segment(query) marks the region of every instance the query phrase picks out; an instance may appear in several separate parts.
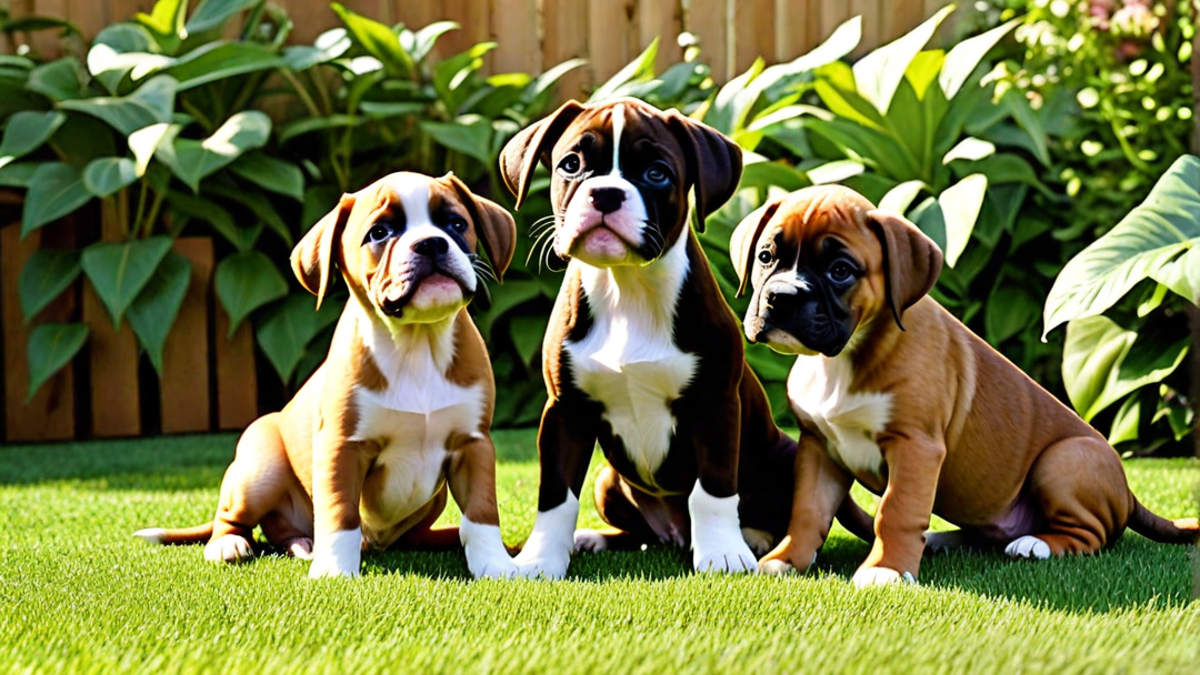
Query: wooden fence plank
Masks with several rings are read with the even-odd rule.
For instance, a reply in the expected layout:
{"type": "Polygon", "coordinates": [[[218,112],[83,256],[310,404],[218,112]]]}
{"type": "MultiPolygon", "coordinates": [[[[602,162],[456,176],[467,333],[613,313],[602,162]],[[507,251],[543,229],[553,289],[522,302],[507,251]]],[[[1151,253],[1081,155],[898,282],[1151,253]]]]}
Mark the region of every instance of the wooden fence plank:
{"type": "Polygon", "coordinates": [[[258,396],[253,337],[250,322],[246,321],[239,326],[232,339],[227,337],[230,323],[228,315],[220,303],[216,301],[214,309],[214,335],[213,340],[216,359],[217,405],[217,425],[220,430],[242,430],[258,417],[258,396]]]}
{"type": "Polygon", "coordinates": [[[536,73],[541,69],[541,52],[537,49],[540,19],[537,0],[494,0],[491,15],[491,36],[499,44],[494,53],[493,62],[494,72],[499,73],[517,72],[536,73]]]}
{"type": "Polygon", "coordinates": [[[589,5],[588,43],[591,48],[590,58],[593,84],[600,85],[610,78],[642,51],[646,45],[638,43],[638,33],[636,29],[636,0],[592,0],[589,5]]]}
{"type": "MultiPolygon", "coordinates": [[[[475,45],[492,39],[490,20],[490,3],[485,0],[442,0],[441,5],[444,16],[437,17],[453,20],[460,24],[461,29],[447,34],[441,41],[441,56],[447,56],[464,51],[475,45]]],[[[493,55],[489,54],[486,58],[483,70],[485,74],[493,72],[493,55]]]]}
{"type": "Polygon", "coordinates": [[[882,25],[882,7],[884,3],[879,0],[850,0],[850,16],[861,15],[862,27],[862,38],[859,45],[854,52],[854,56],[862,56],[880,44],[880,32],[882,25]]]}
{"type": "Polygon", "coordinates": [[[660,73],[673,64],[682,60],[683,52],[678,43],[678,36],[683,30],[682,3],[678,0],[642,0],[637,6],[638,33],[639,37],[638,45],[643,48],[651,43],[656,38],[660,39],[656,61],[656,72],[660,73]]]}
{"type": "MultiPolygon", "coordinates": [[[[39,246],[44,235],[50,240],[53,230],[71,229],[51,225],[21,241],[19,222],[0,229],[0,331],[3,337],[3,357],[5,440],[11,442],[70,439],[75,437],[76,427],[74,392],[75,382],[73,368],[69,365],[46,382],[29,402],[25,401],[28,388],[27,339],[31,327],[26,325],[19,303],[18,280],[24,264],[39,246]]],[[[35,319],[36,323],[69,321],[76,306],[76,288],[70,288],[35,319]]]]}
{"type": "Polygon", "coordinates": [[[776,60],[780,62],[790,61],[810,51],[818,42],[820,10],[823,0],[778,0],[775,17],[776,60]]]}
{"type": "Polygon", "coordinates": [[[728,19],[728,0],[691,0],[685,19],[685,29],[698,37],[700,41],[701,59],[711,65],[714,79],[722,83],[728,78],[733,67],[732,27],[728,19]]]}
{"type": "Polygon", "coordinates": [[[879,38],[880,44],[886,44],[903,35],[918,25],[924,19],[924,0],[894,0],[882,3],[882,26],[879,38]]]}
{"type": "MultiPolygon", "coordinates": [[[[542,68],[547,69],[572,58],[587,58],[589,45],[589,16],[587,0],[542,0],[543,19],[542,68]]],[[[570,72],[560,80],[558,87],[558,100],[581,99],[587,98],[583,90],[592,83],[591,74],[593,63],[570,72]]]]}
{"type": "Polygon", "coordinates": [[[757,58],[762,57],[769,62],[774,60],[776,54],[775,43],[775,29],[776,21],[774,0],[737,0],[734,18],[736,25],[735,50],[736,51],[735,70],[731,76],[741,73],[750,67],[757,58]]]}
{"type": "Polygon", "coordinates": [[[164,347],[160,385],[161,425],[163,433],[200,432],[210,430],[209,328],[210,302],[212,295],[211,280],[214,262],[213,241],[205,237],[189,237],[176,240],[173,249],[185,257],[192,267],[188,291],[164,347]]]}
{"type": "MultiPolygon", "coordinates": [[[[90,333],[88,346],[90,370],[90,394],[92,417],[92,434],[102,437],[131,436],[140,435],[141,425],[138,371],[139,349],[136,339],[127,321],[123,319],[119,327],[115,327],[109,313],[90,285],[85,282],[83,294],[83,321],[89,325],[90,333]]],[[[101,228],[101,241],[121,241],[124,237],[110,210],[102,207],[101,228]]]]}

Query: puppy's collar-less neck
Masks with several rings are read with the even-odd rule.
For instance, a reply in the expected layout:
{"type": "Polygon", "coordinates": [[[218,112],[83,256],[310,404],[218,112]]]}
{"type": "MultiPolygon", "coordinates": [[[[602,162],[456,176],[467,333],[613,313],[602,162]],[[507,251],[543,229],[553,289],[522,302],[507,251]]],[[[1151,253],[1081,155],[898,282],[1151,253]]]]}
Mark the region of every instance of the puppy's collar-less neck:
{"type": "Polygon", "coordinates": [[[461,312],[456,312],[446,319],[429,323],[411,323],[383,315],[373,306],[365,306],[355,299],[350,302],[356,307],[356,324],[358,332],[365,345],[378,355],[383,350],[401,354],[428,353],[440,372],[446,372],[453,361],[455,324],[461,312]]]}

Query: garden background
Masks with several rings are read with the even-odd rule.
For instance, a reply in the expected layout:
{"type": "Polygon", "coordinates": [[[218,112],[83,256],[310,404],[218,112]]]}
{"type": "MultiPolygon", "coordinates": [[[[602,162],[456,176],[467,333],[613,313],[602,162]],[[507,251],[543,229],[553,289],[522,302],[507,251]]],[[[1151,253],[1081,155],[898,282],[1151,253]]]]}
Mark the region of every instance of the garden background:
{"type": "MultiPolygon", "coordinates": [[[[771,194],[815,183],[842,182],[907,215],[947,249],[947,266],[934,295],[976,331],[1104,432],[1123,452],[1193,454],[1196,321],[1189,329],[1187,308],[1198,298],[1196,166],[1186,157],[1193,129],[1190,2],[991,0],[958,9],[940,2],[496,0],[488,2],[326,2],[8,0],[0,7],[0,117],[5,129],[0,151],[0,310],[3,314],[4,437],[8,442],[235,429],[282,404],[324,355],[340,302],[316,312],[285,266],[290,246],[340,195],[391,171],[456,172],[481,193],[511,206],[496,174],[496,154],[510,136],[566,99],[634,95],[664,107],[677,107],[734,137],[748,153],[743,190],[709,222],[703,241],[736,311],[727,245],[732,226],[771,194]],[[1132,211],[1173,165],[1161,189],[1168,202],[1164,240],[1147,234],[1162,213],[1132,211]],[[1110,230],[1070,268],[1067,262],[1110,230]]],[[[535,425],[544,399],[538,353],[561,265],[526,235],[509,277],[473,310],[493,356],[499,389],[497,427],[535,425]]],[[[790,361],[756,347],[749,351],[783,422],[789,421],[782,387],[790,361]]],[[[517,220],[523,232],[547,209],[543,182],[517,220]]]]}

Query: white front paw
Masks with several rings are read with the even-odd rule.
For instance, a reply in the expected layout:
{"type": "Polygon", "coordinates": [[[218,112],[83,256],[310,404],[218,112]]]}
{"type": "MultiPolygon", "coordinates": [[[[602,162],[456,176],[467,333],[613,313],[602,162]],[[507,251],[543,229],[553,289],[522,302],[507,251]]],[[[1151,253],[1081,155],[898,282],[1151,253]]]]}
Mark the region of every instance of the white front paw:
{"type": "Polygon", "coordinates": [[[688,501],[692,527],[693,562],[697,572],[728,572],[732,573],[757,572],[757,559],[743,537],[738,514],[738,495],[720,498],[707,493],[698,479],[688,501]]]}
{"type": "Polygon", "coordinates": [[[498,525],[489,525],[475,523],[464,517],[459,528],[460,536],[469,570],[475,578],[511,578],[519,575],[519,569],[504,547],[498,525]]]}
{"type": "Polygon", "coordinates": [[[574,552],[584,551],[594,553],[606,550],[608,547],[608,542],[604,535],[594,529],[585,528],[575,530],[574,535],[574,552]]]}
{"type": "Polygon", "coordinates": [[[312,561],[308,575],[310,579],[337,577],[353,578],[359,576],[363,540],[361,528],[338,531],[328,535],[319,535],[314,540],[312,555],[312,561]]]}
{"type": "Polygon", "coordinates": [[[252,545],[245,537],[235,534],[227,534],[209,541],[204,550],[204,558],[210,562],[219,563],[240,563],[254,556],[252,545]]]}
{"type": "Polygon", "coordinates": [[[858,588],[894,585],[904,583],[916,585],[916,581],[912,574],[908,572],[901,573],[893,569],[882,567],[860,567],[852,578],[852,583],[858,588]]]}
{"type": "Polygon", "coordinates": [[[1019,557],[1041,559],[1046,559],[1050,557],[1051,553],[1049,546],[1045,541],[1034,536],[1029,535],[1025,535],[1014,540],[1007,545],[1004,552],[1011,557],[1019,557]]]}
{"type": "Polygon", "coordinates": [[[793,575],[797,573],[796,569],[792,564],[785,560],[777,559],[763,561],[759,566],[759,571],[764,574],[775,576],[793,575]]]}
{"type": "Polygon", "coordinates": [[[753,552],[744,543],[740,550],[721,551],[710,553],[701,553],[697,551],[694,556],[694,565],[697,572],[753,573],[757,571],[757,563],[753,552]]]}
{"type": "Polygon", "coordinates": [[[518,575],[527,578],[539,578],[549,580],[563,579],[566,575],[570,560],[569,554],[554,554],[550,552],[532,552],[528,555],[523,551],[514,560],[518,575]]]}

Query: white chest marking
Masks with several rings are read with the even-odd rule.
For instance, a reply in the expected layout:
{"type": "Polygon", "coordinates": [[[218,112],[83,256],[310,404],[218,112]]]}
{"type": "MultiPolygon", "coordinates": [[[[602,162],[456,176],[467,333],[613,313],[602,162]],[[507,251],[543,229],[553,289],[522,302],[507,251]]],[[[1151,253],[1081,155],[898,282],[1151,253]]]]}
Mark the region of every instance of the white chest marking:
{"type": "Polygon", "coordinates": [[[794,408],[802,418],[815,424],[828,440],[828,451],[835,461],[855,475],[868,474],[875,476],[883,476],[883,460],[876,438],[890,420],[893,395],[881,392],[849,392],[852,376],[851,364],[848,357],[829,358],[817,356],[799,356],[789,375],[788,384],[789,398],[794,408]]]}
{"type": "Polygon", "coordinates": [[[361,321],[360,331],[388,385],[382,392],[358,387],[354,397],[360,419],[353,440],[374,440],[381,443],[382,449],[370,471],[386,470],[384,485],[369,503],[364,499],[362,511],[364,532],[370,541],[387,544],[374,539],[403,520],[429,501],[443,482],[447,440],[454,434],[477,435],[484,410],[484,392],[481,384],[464,387],[448,381],[445,374],[453,358],[453,320],[437,328],[412,324],[404,326],[396,340],[404,343],[399,349],[386,332],[370,328],[371,321],[361,321]]]}
{"type": "Polygon", "coordinates": [[[694,376],[698,357],[682,351],[673,343],[674,308],[688,270],[685,232],[660,260],[646,267],[597,268],[573,260],[581,269],[583,283],[594,323],[584,340],[563,344],[570,356],[575,385],[605,407],[603,418],[611,425],[614,435],[621,438],[628,456],[648,483],[668,452],[677,421],[669,408],[694,376]]]}

